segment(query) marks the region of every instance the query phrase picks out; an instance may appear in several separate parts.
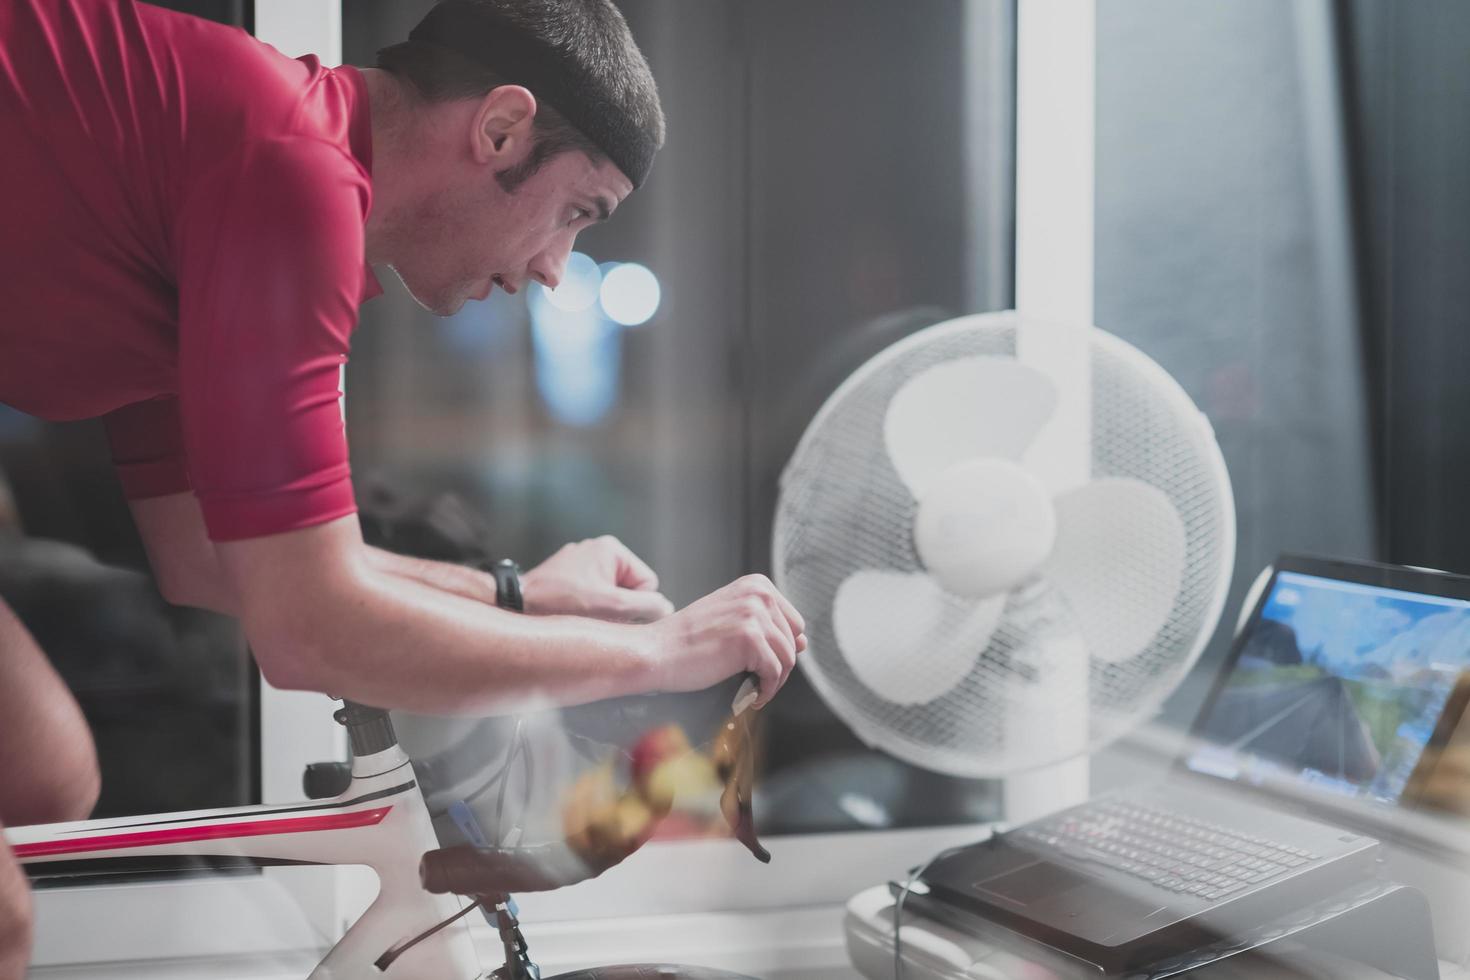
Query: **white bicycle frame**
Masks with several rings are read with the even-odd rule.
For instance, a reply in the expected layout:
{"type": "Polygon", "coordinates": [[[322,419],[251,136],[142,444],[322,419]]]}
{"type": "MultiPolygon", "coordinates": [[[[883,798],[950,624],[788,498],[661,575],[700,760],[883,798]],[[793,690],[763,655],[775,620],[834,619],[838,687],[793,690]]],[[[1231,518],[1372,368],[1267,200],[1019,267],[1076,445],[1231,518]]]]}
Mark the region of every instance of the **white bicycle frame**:
{"type": "Polygon", "coordinates": [[[376,965],[384,954],[463,911],[467,903],[453,895],[431,895],[420,884],[419,865],[423,854],[440,847],[407,754],[395,743],[387,749],[354,758],[350,787],[338,797],[287,806],[253,806],[9,828],[3,836],[22,864],[31,865],[82,860],[98,861],[161,857],[240,858],[263,864],[367,865],[378,875],[381,887],[375,900],[311,973],[309,980],[380,980],[384,978],[450,980],[477,980],[485,976],[463,919],[453,923],[404,952],[384,968],[376,965]]]}

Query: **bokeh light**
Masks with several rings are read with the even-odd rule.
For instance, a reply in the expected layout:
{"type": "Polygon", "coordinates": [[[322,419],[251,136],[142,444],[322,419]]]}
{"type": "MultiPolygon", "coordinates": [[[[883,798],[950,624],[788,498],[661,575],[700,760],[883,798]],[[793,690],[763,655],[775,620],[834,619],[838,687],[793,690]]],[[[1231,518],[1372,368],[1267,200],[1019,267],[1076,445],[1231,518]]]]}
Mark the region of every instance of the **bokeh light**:
{"type": "Polygon", "coordinates": [[[636,326],[646,322],[654,316],[660,304],[661,290],[657,277],[646,267],[637,263],[621,263],[607,272],[601,281],[600,296],[602,308],[608,318],[624,326],[636,326]]]}
{"type": "Polygon", "coordinates": [[[585,253],[573,252],[569,256],[560,282],[556,289],[548,290],[538,285],[537,289],[543,291],[547,301],[557,309],[567,312],[578,312],[588,309],[597,301],[602,280],[602,274],[596,262],[585,253]]]}
{"type": "Polygon", "coordinates": [[[621,360],[620,328],[605,318],[599,308],[592,304],[580,310],[568,311],[551,304],[552,291],[536,289],[527,296],[531,322],[537,389],[553,417],[566,425],[593,426],[602,421],[616,404],[621,360]]]}

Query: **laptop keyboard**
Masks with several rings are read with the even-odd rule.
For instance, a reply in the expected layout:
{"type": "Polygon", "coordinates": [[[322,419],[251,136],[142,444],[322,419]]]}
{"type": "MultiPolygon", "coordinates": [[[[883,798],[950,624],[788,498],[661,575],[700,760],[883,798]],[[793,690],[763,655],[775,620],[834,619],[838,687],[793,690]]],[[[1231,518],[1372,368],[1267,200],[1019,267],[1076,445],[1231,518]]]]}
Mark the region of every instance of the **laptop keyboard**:
{"type": "Polygon", "coordinates": [[[1105,800],[1017,829],[1007,836],[1045,846],[1075,859],[1102,865],[1174,892],[1219,900],[1318,860],[1321,855],[1162,809],[1129,802],[1105,800]]]}

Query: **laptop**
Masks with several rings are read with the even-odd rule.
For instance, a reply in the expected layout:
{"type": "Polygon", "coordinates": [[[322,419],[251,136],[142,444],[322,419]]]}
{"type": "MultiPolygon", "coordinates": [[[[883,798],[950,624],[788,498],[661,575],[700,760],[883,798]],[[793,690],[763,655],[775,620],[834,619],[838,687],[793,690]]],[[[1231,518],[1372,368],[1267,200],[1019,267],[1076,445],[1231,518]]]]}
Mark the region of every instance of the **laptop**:
{"type": "Polygon", "coordinates": [[[1397,807],[1422,757],[1432,750],[1438,721],[1470,660],[1470,578],[1401,567],[1283,555],[1225,659],[1192,728],[1191,736],[1166,779],[1153,786],[1110,794],[944,856],[924,871],[915,904],[926,914],[954,922],[976,915],[1109,971],[1137,968],[1264,923],[1371,877],[1380,846],[1373,837],[1320,813],[1397,807]]]}

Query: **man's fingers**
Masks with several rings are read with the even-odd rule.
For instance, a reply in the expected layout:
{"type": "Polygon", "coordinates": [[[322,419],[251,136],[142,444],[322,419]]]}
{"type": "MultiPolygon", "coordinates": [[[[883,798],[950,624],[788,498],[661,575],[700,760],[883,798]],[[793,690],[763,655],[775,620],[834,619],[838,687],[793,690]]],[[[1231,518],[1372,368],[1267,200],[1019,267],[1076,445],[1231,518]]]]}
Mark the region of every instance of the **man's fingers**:
{"type": "Polygon", "coordinates": [[[805,628],[804,619],[796,608],[766,576],[757,574],[744,577],[741,582],[763,595],[788,622],[794,634],[803,633],[805,628]]]}
{"type": "Polygon", "coordinates": [[[804,619],[792,603],[778,590],[773,587],[772,591],[784,616],[795,634],[803,634],[805,628],[804,619]]]}
{"type": "Polygon", "coordinates": [[[673,603],[658,592],[623,588],[616,591],[611,597],[614,608],[609,611],[614,617],[634,622],[652,622],[674,613],[673,603]]]}
{"type": "Polygon", "coordinates": [[[651,567],[623,544],[609,535],[606,539],[612,549],[615,562],[615,584],[622,588],[645,590],[656,590],[658,586],[658,577],[651,567]]]}
{"type": "Polygon", "coordinates": [[[760,658],[755,670],[759,680],[759,697],[752,707],[758,710],[768,703],[780,687],[783,670],[782,665],[774,652],[766,650],[760,658]]]}
{"type": "Polygon", "coordinates": [[[782,664],[783,670],[780,681],[783,685],[795,662],[797,651],[796,638],[789,623],[782,617],[778,615],[772,617],[773,639],[773,648],[782,664]]]}
{"type": "Polygon", "coordinates": [[[779,623],[772,637],[772,647],[781,666],[781,671],[777,684],[777,690],[785,684],[795,664],[796,656],[796,642],[789,632],[789,626],[783,623],[779,623]]]}

